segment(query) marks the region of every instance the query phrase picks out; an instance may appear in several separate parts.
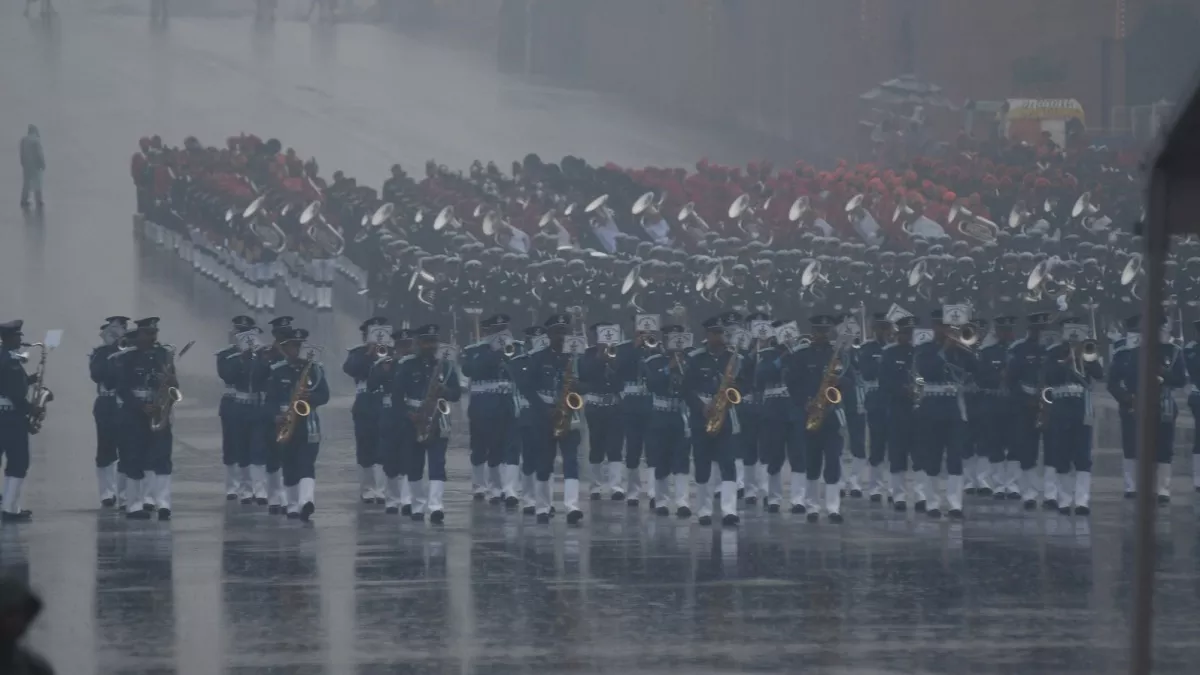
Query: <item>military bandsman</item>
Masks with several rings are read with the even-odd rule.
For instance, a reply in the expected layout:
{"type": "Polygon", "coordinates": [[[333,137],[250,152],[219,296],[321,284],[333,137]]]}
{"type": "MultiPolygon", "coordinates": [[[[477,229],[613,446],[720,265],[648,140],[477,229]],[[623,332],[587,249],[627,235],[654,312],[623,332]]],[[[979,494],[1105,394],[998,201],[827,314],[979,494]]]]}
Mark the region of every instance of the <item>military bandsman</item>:
{"type": "Polygon", "coordinates": [[[24,368],[25,356],[21,354],[23,321],[15,320],[0,325],[0,451],[7,459],[0,517],[0,522],[28,522],[32,516],[30,511],[21,509],[21,494],[30,463],[29,440],[30,433],[29,420],[31,409],[28,398],[30,379],[24,368]]]}
{"type": "Polygon", "coordinates": [[[91,378],[96,386],[96,397],[92,407],[97,439],[96,460],[98,491],[102,507],[116,507],[120,495],[124,493],[124,476],[118,472],[118,462],[120,451],[120,432],[114,374],[109,357],[121,349],[127,331],[128,317],[114,316],[107,318],[100,331],[101,344],[92,351],[89,357],[89,369],[91,378]]]}
{"type": "Polygon", "coordinates": [[[275,433],[275,444],[280,454],[283,489],[286,494],[286,506],[287,518],[308,521],[315,510],[315,466],[321,440],[321,426],[318,408],[328,403],[330,395],[328,384],[323,367],[316,361],[315,351],[304,352],[304,344],[308,337],[308,330],[290,327],[278,331],[276,338],[280,358],[272,363],[266,389],[266,409],[274,413],[275,433]]]}

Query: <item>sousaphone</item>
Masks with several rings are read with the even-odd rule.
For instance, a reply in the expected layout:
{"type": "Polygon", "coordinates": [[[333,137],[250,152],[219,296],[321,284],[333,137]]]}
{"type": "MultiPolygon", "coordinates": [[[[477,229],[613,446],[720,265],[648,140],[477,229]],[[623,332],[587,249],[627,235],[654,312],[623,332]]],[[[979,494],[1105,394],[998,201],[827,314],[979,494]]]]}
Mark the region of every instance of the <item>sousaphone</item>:
{"type": "Polygon", "coordinates": [[[640,274],[641,263],[639,263],[632,268],[626,276],[622,284],[621,291],[621,295],[626,295],[633,289],[635,285],[643,283],[640,274]]]}
{"type": "Polygon", "coordinates": [[[274,221],[263,223],[265,212],[262,207],[265,200],[265,194],[255,199],[243,212],[243,219],[247,221],[250,233],[259,240],[263,247],[275,253],[281,253],[287,249],[287,235],[274,221]]]}
{"type": "Polygon", "coordinates": [[[433,228],[436,231],[440,231],[449,225],[457,228],[461,225],[455,216],[453,205],[446,205],[438,214],[434,221],[433,228]]]}
{"type": "Polygon", "coordinates": [[[395,211],[395,205],[391,201],[380,206],[370,217],[370,223],[374,226],[379,226],[387,222],[391,221],[395,211]]]}
{"type": "Polygon", "coordinates": [[[1141,271],[1143,258],[1141,253],[1133,253],[1123,269],[1120,280],[1122,286],[1127,286],[1133,283],[1138,277],[1141,271]]]}
{"type": "Polygon", "coordinates": [[[318,214],[322,204],[318,201],[313,201],[305,208],[299,217],[299,223],[303,226],[307,226],[318,214]]]}
{"type": "Polygon", "coordinates": [[[707,231],[711,230],[707,223],[699,214],[696,210],[694,202],[689,201],[680,211],[677,218],[682,225],[694,220],[700,229],[707,231]]]}
{"type": "Polygon", "coordinates": [[[650,191],[645,193],[638,198],[633,205],[632,210],[632,215],[639,216],[651,208],[659,209],[665,199],[666,193],[664,192],[661,198],[656,201],[654,192],[650,191]]]}
{"type": "Polygon", "coordinates": [[[728,216],[734,220],[739,220],[748,212],[752,212],[750,201],[750,196],[747,194],[743,194],[732,202],[728,210],[728,216]]]}
{"type": "Polygon", "coordinates": [[[995,241],[1000,228],[995,222],[973,213],[965,207],[957,204],[951,208],[948,219],[948,224],[957,224],[958,231],[964,235],[985,243],[991,243],[995,241]]]}
{"type": "Polygon", "coordinates": [[[1078,218],[1085,214],[1096,214],[1099,210],[1092,202],[1090,191],[1086,191],[1079,197],[1072,207],[1071,218],[1078,218]]]}
{"type": "Polygon", "coordinates": [[[810,196],[804,195],[797,198],[790,207],[788,214],[788,218],[790,222],[799,222],[806,212],[811,209],[810,196]]]}
{"type": "Polygon", "coordinates": [[[584,213],[590,215],[597,213],[603,208],[604,208],[610,196],[606,193],[601,195],[588,204],[584,209],[584,213]]]}
{"type": "Polygon", "coordinates": [[[924,260],[919,260],[913,266],[907,276],[908,286],[916,288],[926,281],[931,280],[932,276],[928,271],[928,263],[924,260]]]}
{"type": "Polygon", "coordinates": [[[1023,200],[1018,200],[1010,211],[1007,221],[1007,225],[1011,230],[1019,227],[1033,215],[1023,200]]]}

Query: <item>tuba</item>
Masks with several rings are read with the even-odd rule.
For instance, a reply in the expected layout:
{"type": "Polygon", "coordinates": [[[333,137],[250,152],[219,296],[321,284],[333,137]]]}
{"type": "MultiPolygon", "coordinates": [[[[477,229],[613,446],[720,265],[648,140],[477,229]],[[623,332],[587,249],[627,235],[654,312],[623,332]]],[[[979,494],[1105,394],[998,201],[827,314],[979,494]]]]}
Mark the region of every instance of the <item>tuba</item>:
{"type": "Polygon", "coordinates": [[[302,226],[307,226],[306,235],[330,258],[335,258],[341,255],[345,247],[345,240],[341,233],[319,213],[320,202],[314,201],[301,214],[299,221],[302,226]]]}
{"type": "Polygon", "coordinates": [[[723,428],[729,406],[740,404],[742,398],[740,392],[734,385],[738,370],[740,357],[736,351],[730,350],[730,357],[714,398],[706,411],[705,431],[710,436],[717,436],[723,428]]]}
{"type": "Polygon", "coordinates": [[[287,249],[287,236],[276,222],[263,223],[266,219],[262,207],[265,200],[265,194],[255,199],[243,212],[243,218],[248,224],[248,230],[261,244],[265,248],[277,254],[287,249]]]}
{"type": "Polygon", "coordinates": [[[1000,228],[996,223],[986,218],[977,215],[961,205],[956,205],[951,208],[948,219],[948,224],[954,224],[957,220],[957,229],[963,235],[977,240],[983,243],[991,243],[995,242],[1000,228]]]}

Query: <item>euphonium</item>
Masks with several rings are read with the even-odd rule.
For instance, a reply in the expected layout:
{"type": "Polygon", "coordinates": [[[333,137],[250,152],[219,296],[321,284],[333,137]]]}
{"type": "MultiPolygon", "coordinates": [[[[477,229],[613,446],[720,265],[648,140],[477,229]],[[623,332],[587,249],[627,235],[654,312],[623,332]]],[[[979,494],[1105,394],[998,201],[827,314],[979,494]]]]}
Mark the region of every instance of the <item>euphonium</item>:
{"type": "Polygon", "coordinates": [[[821,428],[829,405],[837,405],[842,401],[842,395],[836,385],[841,373],[841,346],[840,342],[834,346],[832,355],[823,374],[816,393],[807,406],[806,431],[815,431],[821,428]]]}
{"type": "Polygon", "coordinates": [[[294,386],[284,421],[277,426],[276,443],[283,444],[289,442],[293,436],[300,419],[309,416],[312,412],[311,407],[306,398],[309,391],[309,377],[314,361],[314,357],[311,353],[306,360],[294,386]]]}
{"type": "Polygon", "coordinates": [[[733,386],[737,373],[739,355],[735,352],[731,351],[729,360],[714,398],[706,413],[705,431],[710,436],[717,436],[723,428],[727,411],[730,405],[738,405],[741,401],[740,391],[733,386]]]}
{"type": "Polygon", "coordinates": [[[576,376],[573,363],[569,362],[563,376],[562,387],[555,411],[553,432],[556,439],[562,439],[568,434],[574,413],[582,409],[584,404],[583,399],[576,390],[576,376]]]}

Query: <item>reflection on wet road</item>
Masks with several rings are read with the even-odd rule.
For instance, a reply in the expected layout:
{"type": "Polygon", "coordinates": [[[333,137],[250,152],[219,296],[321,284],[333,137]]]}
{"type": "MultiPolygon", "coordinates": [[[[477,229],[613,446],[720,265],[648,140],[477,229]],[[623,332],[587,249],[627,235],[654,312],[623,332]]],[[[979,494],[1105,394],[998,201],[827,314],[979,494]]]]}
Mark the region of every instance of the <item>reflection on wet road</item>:
{"type": "MultiPolygon", "coordinates": [[[[1132,506],[1119,497],[1117,454],[1100,452],[1091,519],[1025,512],[1013,504],[970,500],[965,524],[934,523],[853,502],[842,528],[751,512],[737,531],[708,529],[608,502],[586,503],[585,528],[539,527],[526,518],[469,501],[466,453],[451,453],[447,525],[440,529],[393,519],[356,505],[347,383],[325,413],[328,436],[318,467],[318,516],[308,527],[222,500],[215,379],[209,354],[223,344],[230,306],[212,286],[176,275],[162,258],[140,253],[130,234],[131,189],[127,163],[139,136],[153,132],[177,142],[190,133],[214,143],[242,129],[274,137],[320,159],[324,174],[339,168],[376,184],[394,160],[416,167],[428,157],[463,168],[474,158],[510,160],[531,151],[637,164],[689,164],[704,155],[731,162],[748,158],[702,133],[644,119],[591,94],[542,89],[498,78],[478,59],[360,25],[321,31],[290,22],[258,35],[245,22],[175,21],[165,33],[150,32],[143,18],[67,13],[53,30],[30,26],[6,5],[0,21],[0,316],[25,318],[31,332],[64,327],[68,340],[50,363],[50,383],[58,394],[47,429],[37,440],[28,500],[37,520],[31,526],[0,528],[0,571],[25,577],[46,596],[47,610],[32,639],[66,673],[687,672],[797,671],[852,672],[1102,673],[1123,671],[1132,567],[1132,506]],[[94,511],[93,435],[84,359],[100,318],[113,313],[162,316],[164,340],[199,340],[196,353],[181,365],[187,398],[178,410],[174,521],[135,523],[94,511]],[[16,141],[29,121],[41,126],[48,158],[46,213],[23,219],[17,207],[16,141]]],[[[1175,502],[1161,526],[1157,673],[1191,673],[1200,651],[1195,618],[1200,607],[1200,541],[1181,457],[1175,502]]],[[[350,338],[357,318],[341,313],[311,325],[334,354],[350,338]]]]}

